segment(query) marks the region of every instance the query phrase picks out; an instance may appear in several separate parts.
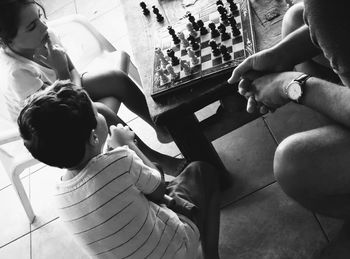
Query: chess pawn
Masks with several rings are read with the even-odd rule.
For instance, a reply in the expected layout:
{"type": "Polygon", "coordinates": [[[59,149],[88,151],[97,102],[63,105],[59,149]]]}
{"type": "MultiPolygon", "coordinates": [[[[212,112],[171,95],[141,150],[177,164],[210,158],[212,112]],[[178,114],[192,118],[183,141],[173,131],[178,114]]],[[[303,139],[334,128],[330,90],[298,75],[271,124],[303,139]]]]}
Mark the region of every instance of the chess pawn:
{"type": "Polygon", "coordinates": [[[198,20],[197,23],[198,27],[199,25],[200,35],[206,35],[208,32],[207,28],[204,26],[204,22],[202,20],[198,20]]]}
{"type": "Polygon", "coordinates": [[[183,70],[185,74],[186,75],[187,75],[191,74],[191,70],[189,62],[185,60],[181,60],[180,63],[183,70]]]}
{"type": "Polygon", "coordinates": [[[162,84],[164,84],[168,82],[169,80],[169,78],[164,74],[164,70],[162,68],[158,68],[156,71],[156,72],[160,78],[162,84]]]}
{"type": "Polygon", "coordinates": [[[177,35],[181,42],[184,48],[187,48],[189,46],[189,42],[188,41],[185,37],[185,36],[183,32],[178,32],[177,35]]]}
{"type": "Polygon", "coordinates": [[[194,37],[197,37],[197,33],[194,29],[192,23],[188,23],[186,26],[187,30],[188,30],[190,35],[194,37]]]}
{"type": "Polygon", "coordinates": [[[145,3],[146,2],[140,2],[140,5],[143,10],[143,14],[146,16],[150,14],[150,12],[145,3]]]}
{"type": "Polygon", "coordinates": [[[210,28],[211,32],[211,36],[212,38],[216,38],[216,37],[220,36],[220,32],[216,29],[216,26],[214,22],[210,22],[212,23],[209,23],[208,27],[210,28]]]}
{"type": "Polygon", "coordinates": [[[178,75],[175,71],[173,66],[169,64],[166,66],[166,69],[169,73],[170,74],[172,79],[176,79],[178,75]]]}
{"type": "Polygon", "coordinates": [[[164,54],[160,48],[158,47],[155,48],[155,53],[160,60],[163,68],[165,68],[168,63],[169,65],[169,62],[165,59],[164,54]]]}
{"type": "Polygon", "coordinates": [[[194,66],[195,65],[199,63],[199,59],[198,58],[195,54],[195,53],[191,47],[188,47],[186,48],[188,56],[191,58],[191,62],[194,66]]]}

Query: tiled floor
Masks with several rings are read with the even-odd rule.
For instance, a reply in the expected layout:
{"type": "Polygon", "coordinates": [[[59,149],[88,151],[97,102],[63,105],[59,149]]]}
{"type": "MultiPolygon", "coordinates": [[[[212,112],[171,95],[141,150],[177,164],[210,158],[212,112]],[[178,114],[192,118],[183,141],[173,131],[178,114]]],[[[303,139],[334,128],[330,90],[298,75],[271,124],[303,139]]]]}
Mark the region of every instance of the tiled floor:
{"type": "MultiPolygon", "coordinates": [[[[318,254],[328,241],[335,236],[341,225],[341,221],[318,216],[300,206],[284,194],[274,179],[272,168],[274,152],[278,143],[284,138],[293,133],[310,128],[321,123],[317,114],[307,109],[290,104],[274,113],[256,120],[214,141],[213,144],[235,180],[232,188],[222,194],[222,204],[220,246],[221,258],[245,258],[250,259],[293,258],[297,259],[310,258],[318,254]]],[[[0,168],[0,259],[64,259],[88,258],[63,227],[51,203],[51,196],[55,182],[62,172],[58,169],[38,165],[30,170],[23,180],[38,220],[30,226],[22,207],[9,181],[2,168],[0,168]]],[[[127,37],[127,33],[119,0],[45,0],[44,2],[49,18],[53,19],[67,14],[78,13],[86,15],[92,23],[100,31],[118,48],[124,49],[131,54],[131,50],[127,37]]],[[[119,113],[123,119],[129,123],[139,136],[154,149],[173,156],[179,155],[179,151],[174,144],[163,145],[157,142],[153,129],[123,107],[119,113]]],[[[328,258],[339,258],[334,255],[328,258]]]]}

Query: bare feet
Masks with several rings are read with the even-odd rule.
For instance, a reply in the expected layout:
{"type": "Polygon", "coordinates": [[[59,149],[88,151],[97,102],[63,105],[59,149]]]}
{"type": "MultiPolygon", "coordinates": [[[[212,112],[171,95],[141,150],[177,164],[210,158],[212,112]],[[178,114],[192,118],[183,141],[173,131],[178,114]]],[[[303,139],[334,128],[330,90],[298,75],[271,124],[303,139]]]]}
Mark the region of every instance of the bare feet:
{"type": "Polygon", "coordinates": [[[172,142],[173,140],[172,136],[170,134],[166,128],[162,127],[156,127],[156,132],[158,141],[161,143],[166,144],[172,142]]]}

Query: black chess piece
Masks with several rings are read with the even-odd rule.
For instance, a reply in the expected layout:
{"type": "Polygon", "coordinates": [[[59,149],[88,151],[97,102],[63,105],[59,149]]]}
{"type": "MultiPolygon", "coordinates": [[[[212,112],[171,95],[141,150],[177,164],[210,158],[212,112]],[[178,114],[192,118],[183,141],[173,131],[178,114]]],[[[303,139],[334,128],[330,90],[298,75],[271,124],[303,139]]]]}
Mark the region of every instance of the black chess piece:
{"type": "Polygon", "coordinates": [[[214,56],[215,57],[220,55],[221,53],[220,48],[219,50],[218,45],[214,39],[212,39],[209,41],[209,45],[212,49],[212,52],[214,56]]]}
{"type": "Polygon", "coordinates": [[[222,1],[223,0],[217,0],[216,5],[224,5],[222,1]]]}
{"type": "Polygon", "coordinates": [[[239,29],[238,30],[237,25],[232,25],[234,26],[231,26],[232,31],[232,35],[235,37],[239,36],[241,33],[239,29]]]}
{"type": "Polygon", "coordinates": [[[231,26],[232,27],[236,25],[237,23],[233,15],[231,13],[228,17],[228,19],[227,19],[229,23],[231,26]]]}
{"type": "Polygon", "coordinates": [[[217,8],[218,12],[220,13],[220,17],[222,21],[223,22],[227,24],[228,22],[227,10],[221,5],[220,4],[217,8]]]}
{"type": "Polygon", "coordinates": [[[190,42],[190,43],[193,50],[195,51],[199,49],[200,47],[200,46],[196,40],[196,38],[191,35],[186,39],[190,42]]]}
{"type": "Polygon", "coordinates": [[[180,59],[175,56],[175,53],[173,49],[168,49],[167,51],[167,55],[171,58],[172,67],[173,66],[179,65],[180,61],[178,60],[180,59]]]}
{"type": "Polygon", "coordinates": [[[216,37],[220,36],[220,32],[216,29],[215,23],[211,22],[212,23],[209,23],[208,27],[210,28],[211,32],[211,36],[212,38],[216,38],[216,37]]]}
{"type": "Polygon", "coordinates": [[[150,12],[145,3],[146,2],[140,2],[140,5],[143,10],[143,14],[146,16],[150,14],[150,12]]]}
{"type": "Polygon", "coordinates": [[[219,32],[220,30],[221,36],[221,41],[225,41],[229,39],[230,39],[230,34],[226,32],[226,26],[222,23],[220,23],[218,27],[219,32]]]}
{"type": "Polygon", "coordinates": [[[223,57],[223,60],[226,61],[230,60],[232,58],[230,53],[229,53],[227,48],[226,46],[221,44],[219,50],[220,48],[220,51],[223,57]]]}
{"type": "Polygon", "coordinates": [[[152,9],[153,7],[153,13],[156,14],[156,18],[158,22],[162,22],[164,21],[164,17],[160,14],[159,9],[155,6],[153,4],[152,9]]]}
{"type": "Polygon", "coordinates": [[[172,37],[174,44],[177,45],[181,42],[180,38],[177,36],[175,31],[172,27],[172,26],[169,25],[167,28],[169,33],[172,37]]]}
{"type": "Polygon", "coordinates": [[[199,27],[195,20],[194,16],[191,15],[191,13],[188,17],[188,19],[191,23],[193,26],[194,30],[198,31],[199,29],[199,27]]]}
{"type": "Polygon", "coordinates": [[[233,1],[235,0],[227,0],[227,1],[229,4],[230,11],[233,13],[237,11],[238,9],[237,4],[233,1]]]}
{"type": "Polygon", "coordinates": [[[198,27],[199,25],[199,30],[201,35],[206,35],[208,32],[207,28],[204,26],[204,22],[202,20],[198,20],[197,23],[198,27]]]}

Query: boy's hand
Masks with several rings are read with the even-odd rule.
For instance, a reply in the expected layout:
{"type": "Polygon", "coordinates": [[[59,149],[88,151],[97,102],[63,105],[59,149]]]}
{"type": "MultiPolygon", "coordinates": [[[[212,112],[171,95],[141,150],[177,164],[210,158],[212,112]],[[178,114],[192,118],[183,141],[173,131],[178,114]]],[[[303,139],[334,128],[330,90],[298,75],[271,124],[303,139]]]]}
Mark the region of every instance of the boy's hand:
{"type": "Polygon", "coordinates": [[[118,124],[117,126],[114,125],[110,126],[110,129],[111,135],[108,136],[107,140],[107,144],[109,148],[113,148],[113,149],[119,146],[128,145],[133,142],[135,137],[135,133],[127,126],[123,126],[122,124],[118,124]]]}

